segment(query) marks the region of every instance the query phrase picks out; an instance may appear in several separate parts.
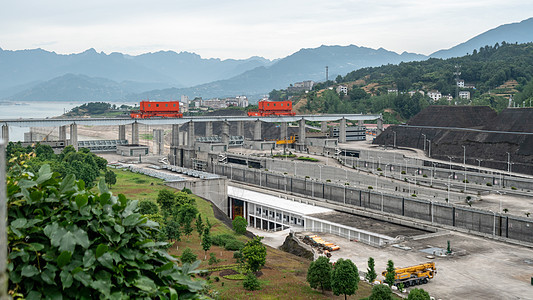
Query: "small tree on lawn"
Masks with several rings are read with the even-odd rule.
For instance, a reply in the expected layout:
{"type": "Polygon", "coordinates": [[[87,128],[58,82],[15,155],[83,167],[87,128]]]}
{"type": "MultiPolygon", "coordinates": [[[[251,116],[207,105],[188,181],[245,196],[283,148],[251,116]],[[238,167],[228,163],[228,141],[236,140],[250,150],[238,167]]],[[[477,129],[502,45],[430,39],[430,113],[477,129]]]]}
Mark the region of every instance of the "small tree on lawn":
{"type": "Polygon", "coordinates": [[[371,300],[391,300],[393,299],[391,290],[387,285],[377,284],[379,285],[375,285],[372,289],[372,293],[368,299],[371,300]]]}
{"type": "Polygon", "coordinates": [[[172,219],[167,222],[167,223],[165,227],[166,235],[168,239],[172,241],[172,240],[179,241],[181,238],[181,234],[180,225],[177,221],[177,220],[172,219]]]}
{"type": "Polygon", "coordinates": [[[410,300],[430,300],[430,296],[429,293],[424,290],[420,288],[415,288],[410,291],[410,292],[407,299],[410,300]]]}
{"type": "Polygon", "coordinates": [[[307,280],[311,287],[315,289],[320,288],[324,293],[324,290],[331,290],[331,279],[332,265],[329,259],[324,256],[320,256],[316,261],[311,262],[310,266],[309,266],[307,274],[307,280]]]}
{"type": "Polygon", "coordinates": [[[247,221],[242,216],[238,216],[232,221],[233,229],[234,231],[239,234],[244,234],[246,233],[247,221]]]}
{"type": "Polygon", "coordinates": [[[377,275],[375,271],[375,263],[373,258],[371,256],[368,260],[368,266],[367,273],[365,278],[371,283],[377,278],[377,275]]]}
{"type": "Polygon", "coordinates": [[[178,219],[180,224],[182,224],[183,228],[183,233],[188,237],[193,231],[192,222],[194,218],[197,214],[198,212],[196,208],[193,204],[185,204],[180,207],[178,214],[178,219]]]}
{"type": "Polygon", "coordinates": [[[117,180],[116,174],[111,170],[107,170],[105,173],[105,182],[110,186],[116,184],[117,180]]]}
{"type": "Polygon", "coordinates": [[[205,227],[211,229],[212,225],[209,220],[210,219],[206,217],[206,220],[205,227]]]}
{"type": "Polygon", "coordinates": [[[175,194],[171,191],[166,189],[163,189],[159,191],[157,198],[157,202],[161,208],[164,214],[166,215],[170,214],[171,211],[172,213],[172,209],[176,204],[176,198],[175,194]]]}
{"type": "Polygon", "coordinates": [[[204,231],[204,225],[202,219],[201,214],[198,214],[196,220],[196,229],[198,233],[199,236],[201,236],[204,231]]]}
{"type": "Polygon", "coordinates": [[[255,275],[251,272],[249,272],[246,276],[245,280],[243,282],[243,288],[250,291],[257,290],[260,288],[260,284],[258,280],[255,275]]]}
{"type": "Polygon", "coordinates": [[[395,275],[396,275],[393,261],[392,260],[388,260],[385,278],[385,283],[387,283],[390,287],[394,284],[395,280],[395,275]]]}
{"type": "Polygon", "coordinates": [[[264,265],[266,261],[266,247],[260,241],[264,238],[256,236],[251,240],[247,242],[242,250],[241,250],[245,264],[248,270],[252,272],[256,272],[260,270],[264,265]]]}
{"type": "Polygon", "coordinates": [[[180,258],[183,264],[184,263],[192,263],[196,261],[197,259],[197,255],[193,253],[193,251],[188,247],[186,248],[185,248],[180,258]]]}
{"type": "Polygon", "coordinates": [[[210,232],[208,228],[206,228],[202,236],[202,240],[201,242],[202,248],[204,251],[204,260],[206,259],[207,253],[211,247],[212,243],[212,238],[211,240],[210,232]]]}
{"type": "Polygon", "coordinates": [[[348,259],[345,260],[341,258],[336,262],[331,275],[331,284],[333,292],[336,295],[344,294],[346,299],[348,295],[353,295],[358,288],[359,276],[358,269],[352,261],[348,259]]]}
{"type": "Polygon", "coordinates": [[[158,204],[150,200],[140,200],[139,203],[138,208],[139,206],[139,213],[146,215],[158,214],[159,213],[159,209],[158,204]]]}

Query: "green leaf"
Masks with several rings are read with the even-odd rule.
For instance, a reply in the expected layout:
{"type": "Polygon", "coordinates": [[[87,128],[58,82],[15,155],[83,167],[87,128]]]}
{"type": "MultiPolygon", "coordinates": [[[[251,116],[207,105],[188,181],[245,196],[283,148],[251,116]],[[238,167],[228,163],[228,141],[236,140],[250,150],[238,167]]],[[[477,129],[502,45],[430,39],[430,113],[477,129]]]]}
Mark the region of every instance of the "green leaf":
{"type": "Polygon", "coordinates": [[[10,223],[10,227],[13,228],[17,229],[19,228],[23,228],[27,223],[28,222],[27,219],[23,218],[19,218],[10,223]]]}
{"type": "Polygon", "coordinates": [[[31,243],[30,245],[32,250],[35,251],[39,251],[43,249],[44,249],[44,245],[39,243],[31,243]]]}
{"type": "Polygon", "coordinates": [[[23,267],[21,271],[21,275],[25,277],[31,277],[36,275],[39,274],[39,271],[35,266],[31,265],[27,265],[23,267]]]}
{"type": "Polygon", "coordinates": [[[96,280],[98,281],[94,281],[91,283],[91,287],[97,290],[102,293],[105,297],[109,297],[111,286],[111,285],[110,281],[100,280],[96,280]]]}
{"type": "Polygon", "coordinates": [[[134,286],[135,286],[144,291],[149,292],[155,292],[157,288],[154,282],[149,278],[145,276],[141,276],[140,278],[135,281],[134,286]]]}
{"type": "Polygon", "coordinates": [[[63,289],[67,289],[68,288],[72,285],[73,281],[73,278],[69,271],[63,270],[62,272],[61,270],[60,276],[63,287],[63,289]]]}
{"type": "MultiPolygon", "coordinates": [[[[68,174],[62,181],[60,187],[60,193],[63,194],[67,193],[67,192],[75,190],[74,185],[75,187],[75,176],[72,174],[68,174]]],[[[82,190],[84,189],[79,189],[82,190]]]]}
{"type": "Polygon", "coordinates": [[[117,224],[115,225],[114,226],[115,231],[119,233],[119,234],[123,234],[125,232],[124,227],[117,224]]]}
{"type": "Polygon", "coordinates": [[[133,226],[139,223],[140,223],[140,219],[141,215],[137,213],[135,213],[130,215],[123,220],[123,226],[133,226]]]}
{"type": "Polygon", "coordinates": [[[90,243],[87,232],[84,230],[80,228],[76,228],[78,229],[73,232],[77,244],[78,244],[84,248],[86,249],[89,248],[90,244],[90,243]]]}
{"type": "Polygon", "coordinates": [[[95,254],[96,258],[98,258],[108,251],[108,246],[105,244],[99,244],[97,247],[95,254]]]}
{"type": "MultiPolygon", "coordinates": [[[[92,283],[93,282],[91,277],[86,271],[80,270],[82,271],[77,270],[79,268],[75,269],[77,272],[75,274],[73,270],[73,278],[80,282],[85,286],[89,287],[92,283]]],[[[79,269],[81,269],[80,267],[79,269]]]]}
{"type": "Polygon", "coordinates": [[[106,205],[111,203],[110,198],[111,200],[111,195],[108,193],[104,193],[106,194],[101,194],[99,198],[99,201],[102,206],[106,205]]]}
{"type": "Polygon", "coordinates": [[[170,300],[178,300],[178,295],[175,289],[174,289],[170,287],[169,288],[170,296],[170,300]]]}
{"type": "Polygon", "coordinates": [[[34,180],[21,179],[18,184],[19,187],[23,190],[36,186],[37,184],[34,180]]]}
{"type": "Polygon", "coordinates": [[[69,263],[71,259],[72,253],[68,251],[63,251],[58,257],[56,261],[57,264],[59,268],[62,268],[69,263]]]}
{"type": "Polygon", "coordinates": [[[79,210],[88,203],[88,199],[87,195],[84,195],[80,194],[76,196],[75,201],[77,206],[79,210]]]}
{"type": "Polygon", "coordinates": [[[26,300],[38,300],[42,298],[42,294],[37,291],[33,291],[35,290],[29,292],[26,298],[26,300]]]}
{"type": "Polygon", "coordinates": [[[48,284],[52,285],[56,285],[55,280],[55,272],[53,272],[49,269],[45,269],[41,274],[41,276],[42,280],[48,284]]]}
{"type": "Polygon", "coordinates": [[[98,188],[101,194],[109,194],[109,191],[104,178],[101,178],[98,184],[98,188]]]}
{"type": "Polygon", "coordinates": [[[44,194],[40,191],[36,190],[32,192],[31,191],[30,197],[33,203],[34,202],[38,202],[42,199],[43,195],[44,194]]]}
{"type": "Polygon", "coordinates": [[[62,236],[59,248],[59,251],[67,251],[74,252],[75,247],[76,243],[76,239],[73,233],[69,232],[67,232],[62,236]]]}
{"type": "Polygon", "coordinates": [[[110,255],[111,254],[107,252],[98,258],[97,259],[103,266],[112,270],[114,269],[114,266],[112,256],[110,255]]]}
{"type": "Polygon", "coordinates": [[[36,180],[37,184],[40,184],[52,178],[53,173],[51,172],[50,167],[48,164],[43,164],[45,165],[42,165],[38,173],[38,179],[36,180]]]}
{"type": "Polygon", "coordinates": [[[93,265],[96,259],[95,256],[92,251],[88,249],[85,253],[83,259],[83,263],[84,267],[88,268],[89,267],[93,265]]]}
{"type": "Polygon", "coordinates": [[[85,182],[83,180],[79,180],[77,183],[78,190],[83,191],[81,190],[85,190],[85,182]]]}

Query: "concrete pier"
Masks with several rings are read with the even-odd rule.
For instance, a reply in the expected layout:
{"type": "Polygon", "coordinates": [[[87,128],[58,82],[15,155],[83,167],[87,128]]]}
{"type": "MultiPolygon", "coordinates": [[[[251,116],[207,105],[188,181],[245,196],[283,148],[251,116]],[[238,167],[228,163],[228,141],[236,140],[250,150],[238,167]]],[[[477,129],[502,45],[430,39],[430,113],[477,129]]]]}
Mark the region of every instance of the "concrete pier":
{"type": "Polygon", "coordinates": [[[126,140],[126,125],[119,125],[118,138],[120,140],[126,140]]]}
{"type": "Polygon", "coordinates": [[[230,135],[229,132],[230,126],[228,122],[224,121],[222,123],[222,129],[221,140],[223,144],[229,144],[229,139],[230,135]]]}
{"type": "Polygon", "coordinates": [[[339,143],[346,143],[346,120],[347,119],[343,118],[340,120],[339,131],[339,143]]]}
{"type": "Polygon", "coordinates": [[[377,119],[377,129],[376,134],[377,136],[381,134],[383,131],[383,120],[381,117],[377,119]]]}
{"type": "Polygon", "coordinates": [[[194,127],[194,123],[195,122],[191,121],[187,124],[189,124],[188,131],[188,140],[187,145],[192,148],[194,147],[195,138],[194,127]]]}
{"type": "Polygon", "coordinates": [[[299,130],[298,143],[302,145],[302,147],[305,145],[306,137],[305,119],[301,118],[299,122],[299,130]]]}
{"type": "Polygon", "coordinates": [[[205,123],[206,127],[205,125],[205,136],[208,137],[213,135],[213,122],[211,121],[209,121],[205,123]]]}
{"type": "Polygon", "coordinates": [[[77,125],[78,124],[74,123],[70,125],[70,145],[72,145],[77,151],[78,149],[78,140],[77,129],[77,125]]]}
{"type": "Polygon", "coordinates": [[[288,126],[287,122],[282,122],[280,128],[280,139],[288,139],[288,126]]]}
{"type": "Polygon", "coordinates": [[[323,133],[327,132],[328,128],[327,125],[327,121],[322,121],[321,124],[321,132],[323,133]]]}
{"type": "Polygon", "coordinates": [[[9,129],[8,125],[2,125],[2,139],[5,141],[6,145],[9,141],[9,129]]]}
{"type": "Polygon", "coordinates": [[[137,122],[133,122],[135,123],[132,123],[132,137],[131,144],[136,145],[140,144],[139,143],[139,124],[137,122]]]}
{"type": "Polygon", "coordinates": [[[66,132],[67,132],[66,126],[60,126],[59,129],[59,135],[58,137],[60,141],[65,141],[67,140],[67,136],[66,132]]]}
{"type": "Polygon", "coordinates": [[[244,136],[244,122],[242,121],[237,121],[237,135],[240,136],[244,136]]]}
{"type": "Polygon", "coordinates": [[[262,140],[261,130],[261,122],[260,120],[256,120],[255,122],[253,139],[254,141],[258,141],[262,140]]]}
{"type": "Polygon", "coordinates": [[[154,129],[153,132],[153,144],[154,150],[153,148],[153,153],[157,155],[161,155],[163,154],[164,142],[163,138],[164,136],[164,130],[160,129],[154,129]]]}

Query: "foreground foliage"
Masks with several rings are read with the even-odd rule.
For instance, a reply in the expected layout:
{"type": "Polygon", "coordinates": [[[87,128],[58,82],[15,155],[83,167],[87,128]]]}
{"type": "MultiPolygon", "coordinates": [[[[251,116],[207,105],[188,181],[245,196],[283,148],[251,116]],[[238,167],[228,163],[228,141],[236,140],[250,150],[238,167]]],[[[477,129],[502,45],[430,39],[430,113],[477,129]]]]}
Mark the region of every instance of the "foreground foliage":
{"type": "Polygon", "coordinates": [[[141,298],[184,299],[199,298],[197,292],[203,288],[203,281],[194,281],[191,277],[199,263],[179,267],[173,258],[159,248],[167,243],[151,241],[149,231],[159,229],[157,224],[138,213],[137,202],[128,200],[122,195],[112,196],[102,179],[99,185],[99,193],[89,191],[82,180],[76,181],[72,174],[60,179],[59,174],[51,171],[49,165],[43,165],[35,175],[26,171],[27,164],[14,159],[7,180],[8,206],[9,290],[11,294],[37,300],[42,297],[58,299],[67,298],[141,298]]]}

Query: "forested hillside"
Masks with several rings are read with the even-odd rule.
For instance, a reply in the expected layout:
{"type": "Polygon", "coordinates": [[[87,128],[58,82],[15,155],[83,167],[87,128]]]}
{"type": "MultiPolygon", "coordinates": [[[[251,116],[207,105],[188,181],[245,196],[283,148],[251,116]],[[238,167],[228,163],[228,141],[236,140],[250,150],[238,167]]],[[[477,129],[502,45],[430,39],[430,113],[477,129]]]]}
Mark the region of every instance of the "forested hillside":
{"type": "MultiPolygon", "coordinates": [[[[396,123],[407,120],[429,104],[452,105],[487,105],[499,111],[508,106],[510,96],[513,100],[511,106],[532,106],[533,83],[528,83],[533,77],[533,44],[509,44],[504,42],[493,46],[486,46],[474,51],[471,55],[443,60],[432,58],[428,60],[375,67],[363,68],[336,78],[335,82],[331,81],[317,85],[308,93],[292,97],[295,102],[303,101],[297,106],[301,112],[336,113],[384,113],[387,122],[396,123]],[[430,91],[441,92],[442,98],[436,102],[427,96],[430,91]],[[462,91],[469,91],[470,99],[457,98],[457,94],[462,91]],[[347,94],[337,92],[336,88],[344,84],[348,89],[347,94]],[[456,83],[457,78],[465,82],[465,87],[458,87],[456,83]]],[[[270,93],[273,98],[280,99],[291,97],[287,92],[274,90],[270,93]]]]}

